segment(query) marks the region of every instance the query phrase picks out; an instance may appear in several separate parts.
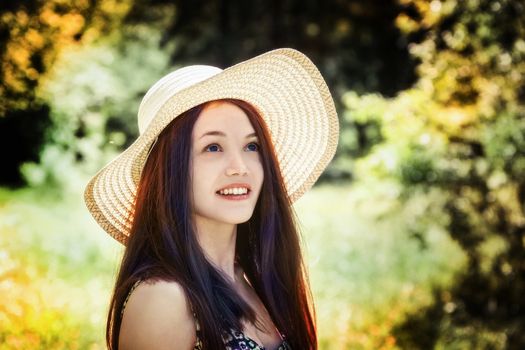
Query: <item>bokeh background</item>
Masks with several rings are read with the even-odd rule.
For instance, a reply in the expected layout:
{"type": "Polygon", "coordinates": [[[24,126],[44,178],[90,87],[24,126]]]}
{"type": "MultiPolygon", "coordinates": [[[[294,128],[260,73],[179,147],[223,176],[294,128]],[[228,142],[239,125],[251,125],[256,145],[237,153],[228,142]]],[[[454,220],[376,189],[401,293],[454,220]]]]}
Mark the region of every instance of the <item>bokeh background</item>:
{"type": "Polygon", "coordinates": [[[108,300],[122,250],[91,218],[81,200],[87,178],[134,140],[137,134],[136,113],[141,98],[149,86],[164,74],[183,65],[201,63],[224,67],[276,47],[293,47],[306,53],[318,66],[331,88],[339,112],[341,135],[336,157],[317,185],[296,204],[316,306],[321,349],[524,349],[525,339],[525,3],[520,0],[280,0],[175,0],[2,0],[0,8],[0,349],[105,349],[104,334],[108,300]]]}

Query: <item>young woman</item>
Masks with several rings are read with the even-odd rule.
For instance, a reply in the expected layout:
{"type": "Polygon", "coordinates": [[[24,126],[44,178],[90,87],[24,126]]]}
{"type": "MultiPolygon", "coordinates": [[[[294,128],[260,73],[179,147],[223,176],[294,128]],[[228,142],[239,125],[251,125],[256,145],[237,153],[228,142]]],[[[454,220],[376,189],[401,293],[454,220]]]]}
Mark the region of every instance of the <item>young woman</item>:
{"type": "Polygon", "coordinates": [[[146,94],[139,109],[139,139],[99,173],[87,185],[85,197],[88,208],[103,228],[126,247],[110,306],[107,328],[107,341],[109,349],[317,349],[317,340],[313,308],[291,204],[310,188],[334,155],[338,136],[338,122],[331,96],[317,69],[303,54],[291,49],[278,49],[223,70],[208,66],[191,66],[172,72],[157,82],[146,94]]]}

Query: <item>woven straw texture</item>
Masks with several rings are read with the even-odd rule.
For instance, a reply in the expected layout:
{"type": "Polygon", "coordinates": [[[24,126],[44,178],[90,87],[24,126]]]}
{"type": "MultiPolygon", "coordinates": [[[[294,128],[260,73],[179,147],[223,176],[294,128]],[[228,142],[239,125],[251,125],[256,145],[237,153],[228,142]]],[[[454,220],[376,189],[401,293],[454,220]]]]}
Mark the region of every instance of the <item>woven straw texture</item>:
{"type": "Polygon", "coordinates": [[[146,94],[140,106],[138,115],[140,135],[134,143],[95,175],[88,183],[84,194],[87,207],[100,226],[119,242],[125,245],[130,231],[135,196],[141,172],[151,146],[159,134],[175,117],[197,105],[209,101],[228,98],[243,100],[251,104],[259,111],[269,131],[283,177],[289,199],[293,203],[311,187],[334,156],[338,141],[339,129],[338,120],[333,100],[324,80],[315,66],[304,54],[292,49],[276,49],[223,70],[209,66],[189,66],[169,74],[157,82],[146,94]]]}

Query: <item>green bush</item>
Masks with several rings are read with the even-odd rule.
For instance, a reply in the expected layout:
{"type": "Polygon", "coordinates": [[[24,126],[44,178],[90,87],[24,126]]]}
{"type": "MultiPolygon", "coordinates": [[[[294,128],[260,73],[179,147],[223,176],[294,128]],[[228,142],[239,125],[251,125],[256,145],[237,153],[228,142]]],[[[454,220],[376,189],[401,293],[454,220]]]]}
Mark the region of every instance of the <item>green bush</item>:
{"type": "Polygon", "coordinates": [[[375,106],[360,105],[363,111],[352,111],[357,120],[365,115],[365,123],[379,124],[381,139],[365,156],[354,163],[357,182],[373,177],[401,184],[400,203],[408,203],[424,194],[438,193],[440,199],[423,208],[422,215],[413,215],[414,232],[425,243],[429,224],[435,220],[443,223],[443,227],[465,252],[467,257],[466,269],[456,277],[453,287],[435,289],[433,302],[423,309],[416,310],[394,328],[393,334],[401,348],[422,349],[490,348],[497,349],[516,349],[525,347],[525,324],[521,315],[525,307],[522,296],[525,292],[525,173],[525,31],[525,8],[522,3],[500,0],[438,1],[402,0],[407,12],[398,17],[398,25],[412,37],[411,53],[421,61],[418,70],[420,79],[414,88],[404,91],[394,98],[377,102],[375,106]],[[383,112],[378,119],[374,111],[378,105],[383,112]]]}
{"type": "Polygon", "coordinates": [[[72,190],[80,188],[85,184],[86,174],[92,175],[112,158],[118,150],[129,145],[138,134],[137,113],[141,98],[149,86],[168,70],[169,48],[159,49],[160,33],[151,28],[136,27],[121,35],[110,37],[88,46],[71,48],[64,51],[58,59],[42,85],[39,94],[51,107],[52,126],[48,132],[46,145],[42,148],[39,162],[24,164],[22,171],[31,186],[50,186],[72,190]]]}

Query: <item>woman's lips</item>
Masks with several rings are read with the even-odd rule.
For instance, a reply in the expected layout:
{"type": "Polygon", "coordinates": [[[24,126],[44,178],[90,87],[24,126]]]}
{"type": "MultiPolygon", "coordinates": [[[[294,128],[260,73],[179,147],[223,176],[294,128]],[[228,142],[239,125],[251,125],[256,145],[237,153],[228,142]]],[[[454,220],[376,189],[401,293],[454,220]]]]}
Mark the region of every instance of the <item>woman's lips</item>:
{"type": "Polygon", "coordinates": [[[240,195],[222,195],[217,193],[215,194],[223,199],[233,201],[238,201],[248,199],[251,193],[251,190],[249,190],[248,193],[240,195]]]}

